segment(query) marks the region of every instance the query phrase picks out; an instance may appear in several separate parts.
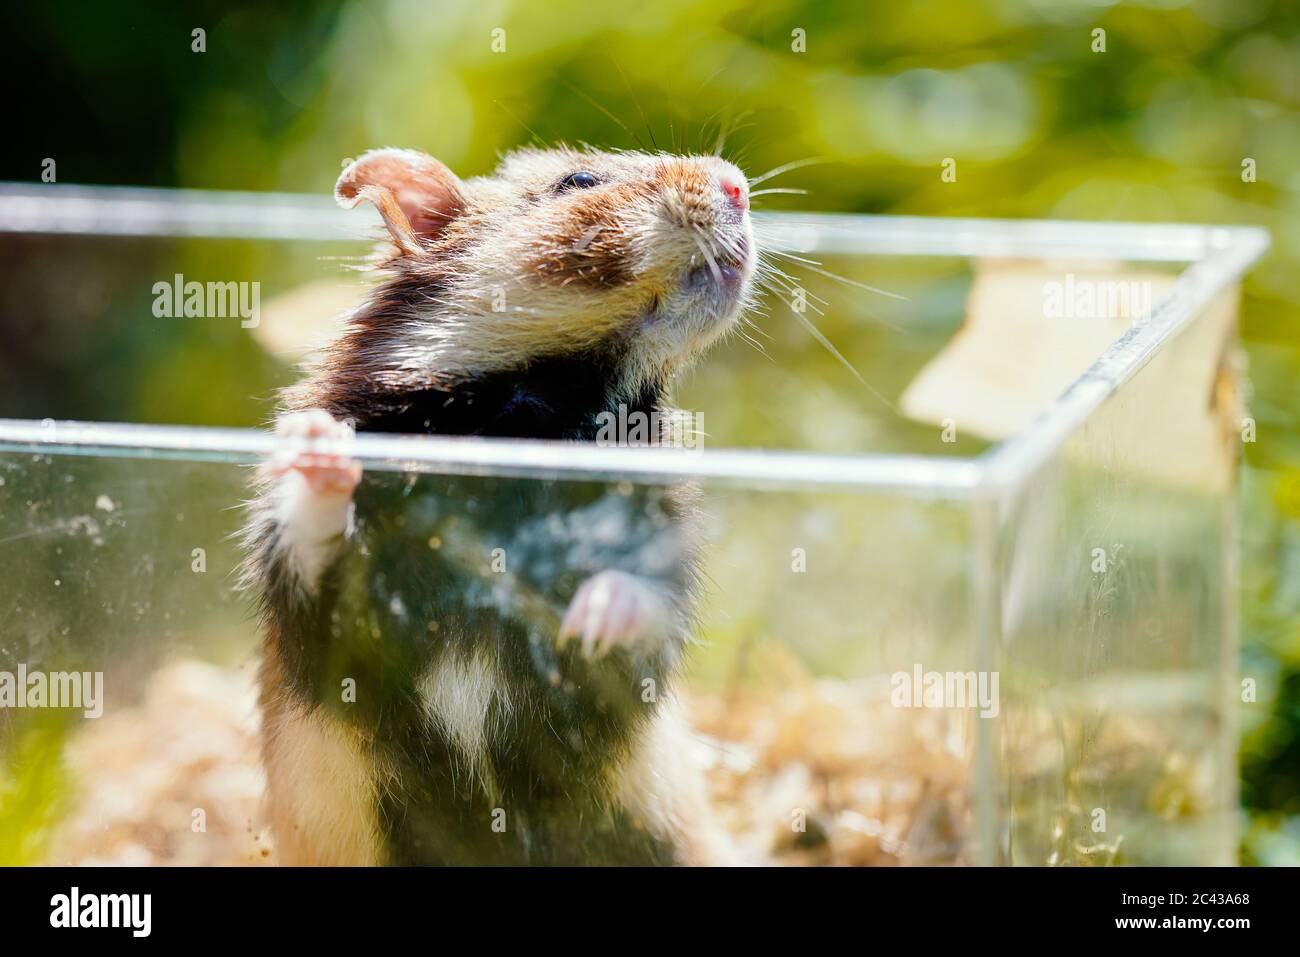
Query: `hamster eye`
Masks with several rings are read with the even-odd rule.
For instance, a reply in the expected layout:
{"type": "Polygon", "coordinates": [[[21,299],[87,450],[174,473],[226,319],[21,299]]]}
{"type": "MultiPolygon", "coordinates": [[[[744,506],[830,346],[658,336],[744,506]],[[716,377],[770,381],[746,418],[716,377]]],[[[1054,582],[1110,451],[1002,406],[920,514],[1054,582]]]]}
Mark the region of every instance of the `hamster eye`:
{"type": "Polygon", "coordinates": [[[590,188],[598,185],[598,179],[594,174],[584,171],[570,174],[563,179],[558,185],[558,190],[563,190],[575,188],[590,188]]]}

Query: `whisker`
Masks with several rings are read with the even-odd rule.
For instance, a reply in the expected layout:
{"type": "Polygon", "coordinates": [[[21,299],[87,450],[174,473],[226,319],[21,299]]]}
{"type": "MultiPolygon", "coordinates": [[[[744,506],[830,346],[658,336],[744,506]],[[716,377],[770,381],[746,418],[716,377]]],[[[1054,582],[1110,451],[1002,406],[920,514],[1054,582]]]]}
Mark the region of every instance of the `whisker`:
{"type": "Polygon", "coordinates": [[[796,277],[789,274],[769,262],[765,267],[766,275],[771,276],[779,276],[783,280],[782,285],[791,290],[797,288],[802,290],[807,298],[815,299],[825,305],[829,305],[829,301],[804,288],[796,277]]]}
{"type": "MultiPolygon", "coordinates": [[[[780,255],[799,262],[813,271],[851,285],[906,301],[910,301],[907,297],[892,293],[819,269],[816,261],[774,250],[763,250],[765,254],[780,255]]],[[[771,279],[780,275],[785,281],[779,284],[789,291],[793,291],[791,284],[798,284],[798,279],[770,262],[760,258],[758,262],[758,270],[762,275],[759,280],[761,284],[764,278],[771,279]]],[[[898,332],[905,332],[904,328],[900,325],[873,314],[867,313],[870,320],[898,332]]],[[[829,307],[830,302],[804,288],[804,297],[814,299],[829,307]]],[[[813,307],[820,314],[825,314],[813,307]]]]}
{"type": "MultiPolygon", "coordinates": [[[[757,140],[751,139],[742,145],[732,156],[728,157],[729,161],[738,167],[743,168],[751,151],[756,148],[757,140]]],[[[754,127],[756,123],[743,123],[737,122],[729,128],[728,136],[742,130],[754,127]]],[[[741,116],[750,115],[748,111],[741,116]]]]}
{"type": "Polygon", "coordinates": [[[759,342],[745,332],[743,326],[737,325],[734,330],[739,337],[753,348],[761,355],[770,360],[772,358],[759,342]]]}
{"type": "Polygon", "coordinates": [[[712,74],[702,82],[696,92],[698,94],[703,93],[704,89],[721,73],[727,68],[725,64],[721,66],[712,74]]]}
{"type": "Polygon", "coordinates": [[[625,87],[627,90],[645,126],[650,137],[652,146],[656,152],[660,151],[654,136],[653,130],[642,108],[639,100],[632,93],[632,89],[624,71],[619,63],[611,58],[611,60],[618,71],[625,87]]]}
{"type": "Polygon", "coordinates": [[[802,262],[809,270],[846,285],[881,295],[900,301],[910,301],[908,296],[892,292],[833,273],[807,261],[802,262]]]}
{"type": "MultiPolygon", "coordinates": [[[[743,323],[753,329],[755,333],[770,340],[774,338],[758,325],[750,315],[747,314],[741,317],[743,323]]],[[[765,306],[755,303],[751,308],[754,313],[765,316],[771,315],[765,306]]]]}
{"type": "Polygon", "coordinates": [[[898,412],[897,406],[876,389],[870,385],[858,371],[817,327],[805,316],[794,308],[791,304],[787,303],[790,310],[816,340],[868,391],[878,400],[893,411],[898,412]]]}
{"type": "Polygon", "coordinates": [[[762,190],[749,192],[750,197],[774,194],[808,195],[810,191],[800,188],[770,188],[762,190]]]}
{"type": "Polygon", "coordinates": [[[820,262],[785,251],[772,248],[764,249],[765,254],[778,256],[798,262],[806,266],[812,271],[845,284],[901,301],[911,301],[909,297],[851,279],[821,268],[820,262]]]}
{"type": "Polygon", "coordinates": [[[720,118],[719,123],[718,134],[715,140],[713,148],[711,152],[714,156],[721,157],[729,132],[720,118]]]}
{"type": "Polygon", "coordinates": [[[566,80],[563,83],[573,92],[577,94],[602,113],[612,120],[620,127],[637,143],[638,147],[644,150],[645,146],[637,134],[632,131],[627,125],[612,112],[574,84],[566,80]]]}
{"type": "Polygon", "coordinates": [[[766,250],[769,254],[779,256],[805,264],[817,266],[822,266],[821,262],[779,249],[771,248],[766,250]]]}
{"type": "Polygon", "coordinates": [[[801,160],[797,160],[774,168],[756,177],[750,179],[749,183],[751,187],[789,171],[827,162],[826,158],[818,157],[810,157],[801,160]]]}
{"type": "MultiPolygon", "coordinates": [[[[783,285],[769,285],[765,287],[774,293],[784,302],[786,301],[782,293],[787,293],[792,295],[796,295],[796,289],[801,287],[794,287],[781,284],[783,285]]],[[[825,317],[826,313],[818,306],[809,300],[805,290],[804,305],[815,312],[818,316],[825,317]]],[[[793,310],[793,305],[787,303],[793,310]]]]}
{"type": "Polygon", "coordinates": [[[527,131],[528,131],[543,149],[547,148],[547,144],[545,140],[511,111],[499,100],[493,100],[494,104],[498,106],[527,131]]]}
{"type": "Polygon", "coordinates": [[[747,110],[738,114],[730,120],[725,117],[720,117],[718,136],[713,149],[713,155],[721,156],[727,139],[734,133],[751,125],[741,122],[752,115],[752,111],[747,110]]]}
{"type": "Polygon", "coordinates": [[[693,236],[697,246],[707,262],[710,268],[712,274],[716,282],[721,282],[721,275],[720,270],[714,258],[706,247],[702,234],[699,229],[693,225],[693,236]]]}

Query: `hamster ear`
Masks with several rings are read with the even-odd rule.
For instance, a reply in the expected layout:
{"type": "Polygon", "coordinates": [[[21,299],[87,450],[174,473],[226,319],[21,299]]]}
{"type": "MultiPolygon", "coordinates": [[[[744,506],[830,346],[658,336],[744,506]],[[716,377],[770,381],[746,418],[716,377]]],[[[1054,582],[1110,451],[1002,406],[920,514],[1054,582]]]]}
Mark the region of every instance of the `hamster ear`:
{"type": "Polygon", "coordinates": [[[421,152],[411,150],[381,149],[367,152],[344,169],[335,187],[335,200],[345,208],[355,208],[362,200],[372,202],[380,213],[394,241],[405,254],[416,255],[422,251],[422,241],[434,239],[464,208],[463,184],[444,164],[421,152]]]}

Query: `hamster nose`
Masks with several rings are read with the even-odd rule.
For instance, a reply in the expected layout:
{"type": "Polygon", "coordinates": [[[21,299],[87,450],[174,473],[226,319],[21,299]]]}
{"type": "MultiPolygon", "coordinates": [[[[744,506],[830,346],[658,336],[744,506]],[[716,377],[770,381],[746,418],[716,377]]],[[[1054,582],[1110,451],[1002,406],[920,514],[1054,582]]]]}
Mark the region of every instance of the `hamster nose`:
{"type": "Polygon", "coordinates": [[[732,207],[739,210],[747,209],[749,204],[747,185],[743,181],[728,175],[719,176],[718,181],[721,189],[732,207]]]}

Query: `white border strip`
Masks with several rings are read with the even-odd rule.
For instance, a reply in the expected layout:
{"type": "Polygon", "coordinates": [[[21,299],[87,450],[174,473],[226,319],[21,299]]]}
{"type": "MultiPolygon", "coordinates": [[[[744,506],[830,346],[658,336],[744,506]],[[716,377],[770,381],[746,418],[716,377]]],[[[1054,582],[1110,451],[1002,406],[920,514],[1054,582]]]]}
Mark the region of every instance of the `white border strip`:
{"type": "Polygon", "coordinates": [[[433,436],[359,435],[350,441],[291,441],[260,430],[43,420],[0,419],[0,449],[17,452],[161,457],[253,463],[277,451],[291,448],[354,456],[373,468],[471,475],[564,479],[630,480],[662,484],[693,478],[761,488],[822,487],[834,486],[865,490],[960,498],[970,495],[978,484],[981,469],[974,460],[920,456],[857,456],[741,449],[691,450],[668,448],[603,447],[588,443],[433,436]]]}
{"type": "MultiPolygon", "coordinates": [[[[755,227],[771,249],[848,255],[1042,258],[1046,256],[1177,262],[1193,262],[1232,244],[1232,229],[1192,225],[905,217],[815,213],[755,213],[755,227]]],[[[364,241],[381,221],[370,207],[343,211],[329,197],[300,194],[0,183],[0,232],[156,237],[224,238],[257,240],[364,241]]]]}

